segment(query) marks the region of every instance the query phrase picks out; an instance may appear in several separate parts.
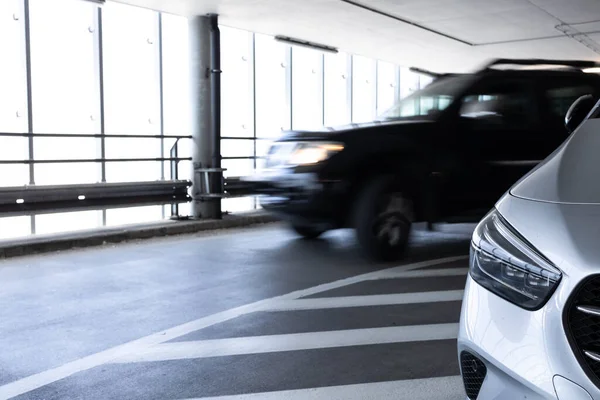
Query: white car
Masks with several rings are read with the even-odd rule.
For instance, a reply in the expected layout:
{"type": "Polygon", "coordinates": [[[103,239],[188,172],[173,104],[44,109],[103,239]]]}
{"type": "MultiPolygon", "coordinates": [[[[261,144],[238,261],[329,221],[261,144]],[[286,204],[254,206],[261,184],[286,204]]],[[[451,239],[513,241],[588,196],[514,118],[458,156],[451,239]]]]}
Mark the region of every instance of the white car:
{"type": "Polygon", "coordinates": [[[473,235],[470,260],[470,271],[465,290],[458,341],[458,352],[464,384],[469,399],[519,399],[600,400],[600,102],[595,105],[591,96],[584,96],[575,102],[566,117],[567,126],[573,133],[556,151],[512,187],[498,202],[495,207],[478,225],[473,235]]]}

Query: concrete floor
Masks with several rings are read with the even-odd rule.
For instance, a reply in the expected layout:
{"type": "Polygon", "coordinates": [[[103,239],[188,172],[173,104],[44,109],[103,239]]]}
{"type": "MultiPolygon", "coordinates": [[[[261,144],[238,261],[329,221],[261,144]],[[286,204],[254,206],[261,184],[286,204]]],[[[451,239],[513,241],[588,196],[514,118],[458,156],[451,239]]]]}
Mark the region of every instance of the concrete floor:
{"type": "Polygon", "coordinates": [[[456,358],[455,339],[467,264],[464,258],[438,263],[421,263],[426,260],[467,255],[472,225],[444,225],[435,232],[415,229],[410,251],[402,263],[384,265],[367,262],[359,254],[351,231],[335,231],[314,242],[299,240],[279,223],[259,228],[139,242],[98,249],[82,250],[0,261],[0,398],[30,399],[183,399],[228,396],[221,399],[375,399],[398,398],[425,399],[464,399],[456,358]]]}

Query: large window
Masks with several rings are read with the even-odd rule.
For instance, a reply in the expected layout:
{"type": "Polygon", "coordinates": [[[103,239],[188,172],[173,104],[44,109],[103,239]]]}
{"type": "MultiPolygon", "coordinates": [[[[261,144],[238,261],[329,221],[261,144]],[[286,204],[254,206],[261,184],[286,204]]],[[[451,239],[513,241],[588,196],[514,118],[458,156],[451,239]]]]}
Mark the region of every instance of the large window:
{"type": "MultiPolygon", "coordinates": [[[[33,132],[40,133],[95,134],[100,132],[99,81],[97,77],[96,56],[95,52],[98,32],[96,7],[88,3],[74,0],[64,0],[53,2],[42,0],[30,0],[33,126],[33,132]]],[[[92,138],[37,138],[33,141],[34,156],[35,160],[80,159],[92,159],[99,158],[99,140],[92,138]]],[[[101,178],[100,164],[92,163],[62,163],[58,164],[36,164],[34,170],[35,183],[40,185],[90,183],[99,182],[101,178]]]]}
{"type": "Polygon", "coordinates": [[[352,79],[353,77],[352,96],[352,122],[356,123],[372,121],[375,117],[376,95],[376,63],[374,60],[360,56],[353,56],[352,79]]]}
{"type": "Polygon", "coordinates": [[[318,51],[295,46],[292,50],[292,129],[312,130],[321,128],[323,125],[323,103],[322,99],[323,81],[323,53],[318,51]]]}
{"type": "MultiPolygon", "coordinates": [[[[27,95],[25,57],[25,32],[22,0],[1,0],[0,5],[0,52],[2,56],[0,71],[0,132],[14,133],[27,132],[28,128],[27,117],[27,95]]],[[[15,138],[1,137],[0,160],[24,160],[28,158],[28,140],[24,138],[15,138]]],[[[29,183],[29,170],[27,166],[22,164],[0,164],[0,186],[6,186],[23,185],[29,183]]]]}
{"type": "MultiPolygon", "coordinates": [[[[192,141],[187,139],[176,140],[173,135],[190,135],[188,19],[183,17],[160,13],[109,1],[101,10],[94,4],[79,0],[29,0],[29,47],[26,42],[25,0],[1,0],[0,5],[0,53],[3,57],[0,78],[0,135],[0,183],[0,187],[34,184],[39,185],[146,181],[173,178],[170,162],[155,160],[169,155],[177,142],[178,157],[191,157],[192,141]],[[5,136],[28,131],[41,136],[33,138],[5,136]],[[26,161],[30,158],[52,162],[36,164],[30,169],[26,161]],[[129,135],[152,135],[156,138],[134,138],[129,135]],[[55,138],[52,134],[68,135],[55,138]],[[106,133],[106,138],[94,137],[106,133]]],[[[376,114],[390,107],[397,98],[424,86],[427,80],[406,70],[398,77],[399,66],[341,52],[334,54],[278,42],[271,36],[253,33],[229,27],[221,27],[221,101],[222,167],[227,168],[226,177],[244,176],[261,167],[270,144],[289,129],[307,130],[372,120],[376,114]]],[[[157,220],[168,214],[168,206],[145,206],[118,210],[100,210],[0,218],[0,238],[93,228],[100,226],[157,220]]],[[[249,198],[223,200],[223,211],[236,212],[256,208],[256,199],[249,198]]],[[[179,179],[192,179],[192,162],[179,162],[179,179]]],[[[417,106],[422,110],[429,106],[420,99],[417,106]]],[[[182,214],[188,213],[189,204],[179,207],[182,214]]]]}
{"type": "Polygon", "coordinates": [[[290,102],[290,88],[286,85],[287,75],[290,68],[289,46],[277,42],[270,36],[255,34],[255,60],[256,90],[255,99],[257,137],[276,138],[280,136],[283,130],[291,129],[290,102]]]}
{"type": "MultiPolygon", "coordinates": [[[[160,86],[158,12],[109,2],[103,10],[104,89],[105,103],[105,121],[106,133],[119,134],[136,134],[157,135],[161,134],[160,107],[160,86]]],[[[161,179],[161,167],[159,163],[150,161],[137,163],[127,162],[112,162],[106,164],[106,178],[108,182],[119,182],[161,179]]],[[[157,158],[161,156],[160,141],[156,139],[132,142],[125,139],[116,139],[106,143],[107,158],[157,158]]]]}
{"type": "Polygon", "coordinates": [[[331,54],[329,53],[325,55],[324,64],[324,103],[325,125],[329,126],[344,125],[351,122],[350,113],[350,105],[349,103],[351,86],[350,74],[351,64],[350,57],[345,53],[331,54]]]}

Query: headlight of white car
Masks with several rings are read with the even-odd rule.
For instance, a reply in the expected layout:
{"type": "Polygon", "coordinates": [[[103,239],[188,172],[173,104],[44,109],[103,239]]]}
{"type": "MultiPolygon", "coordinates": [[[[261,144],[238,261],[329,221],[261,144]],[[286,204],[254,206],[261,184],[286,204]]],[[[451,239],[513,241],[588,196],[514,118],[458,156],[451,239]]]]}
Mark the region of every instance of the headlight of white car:
{"type": "Polygon", "coordinates": [[[560,271],[510,226],[495,209],[481,221],[475,230],[471,249],[470,266],[470,273],[473,279],[481,285],[497,295],[523,308],[530,310],[537,310],[546,303],[558,285],[562,275],[560,271]]]}

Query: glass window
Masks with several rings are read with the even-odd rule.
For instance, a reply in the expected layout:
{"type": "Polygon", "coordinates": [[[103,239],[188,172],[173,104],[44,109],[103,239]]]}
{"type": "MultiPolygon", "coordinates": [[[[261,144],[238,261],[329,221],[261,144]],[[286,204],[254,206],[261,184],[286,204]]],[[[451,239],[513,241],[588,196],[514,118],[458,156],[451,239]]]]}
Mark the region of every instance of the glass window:
{"type": "Polygon", "coordinates": [[[532,112],[532,104],[535,104],[535,100],[531,91],[526,83],[521,81],[500,81],[494,80],[494,82],[489,82],[479,89],[463,98],[460,112],[460,116],[483,121],[487,123],[515,127],[527,127],[534,123],[537,113],[532,112]]]}
{"type": "MultiPolygon", "coordinates": [[[[64,0],[53,2],[42,0],[30,0],[31,32],[31,67],[33,118],[33,130],[37,133],[65,133],[94,134],[100,132],[99,77],[97,71],[96,43],[98,38],[96,5],[74,0],[64,0]]],[[[92,159],[100,157],[100,140],[92,138],[35,138],[33,148],[34,160],[80,159],[92,159]]],[[[65,163],[63,164],[36,164],[34,168],[35,184],[42,185],[92,183],[100,181],[100,163],[85,163],[77,164],[65,163]]]]}
{"type": "Polygon", "coordinates": [[[280,136],[282,131],[290,129],[290,105],[288,99],[288,92],[286,88],[287,60],[286,54],[289,47],[276,41],[270,36],[255,34],[256,103],[256,129],[258,137],[275,138],[280,136]]]}
{"type": "MultiPolygon", "coordinates": [[[[145,9],[109,2],[103,9],[104,86],[105,90],[105,128],[107,133],[120,134],[160,134],[160,84],[158,30],[158,13],[145,9]]],[[[117,182],[161,179],[160,162],[129,162],[127,163],[106,163],[106,178],[108,182],[117,182]]],[[[133,147],[129,140],[115,139],[106,143],[106,155],[118,153],[120,158],[138,158],[140,154],[159,156],[159,140],[137,141],[133,147]]]]}
{"type": "Polygon", "coordinates": [[[221,110],[222,114],[221,121],[221,132],[224,137],[254,137],[254,132],[252,118],[253,97],[252,86],[253,81],[252,56],[252,34],[246,31],[221,26],[221,61],[222,77],[221,110]]]}
{"type": "Polygon", "coordinates": [[[27,98],[25,56],[25,36],[22,0],[1,0],[0,5],[0,54],[2,54],[2,67],[0,75],[0,132],[27,132],[27,98]]]}
{"type": "Polygon", "coordinates": [[[381,114],[378,118],[380,120],[415,117],[424,118],[434,118],[441,111],[448,107],[455,99],[467,86],[472,80],[467,77],[455,77],[446,79],[433,83],[426,88],[416,92],[398,102],[388,110],[381,114]]]}
{"type": "Polygon", "coordinates": [[[400,74],[400,98],[404,98],[415,92],[419,89],[419,74],[412,72],[409,68],[401,67],[400,74]]]}
{"type": "MultiPolygon", "coordinates": [[[[189,94],[189,61],[188,38],[188,18],[167,14],[162,14],[162,26],[163,102],[164,130],[166,135],[190,135],[189,94]]],[[[180,142],[180,150],[184,147],[190,147],[189,139],[180,142]]],[[[167,154],[171,147],[164,147],[167,154]]]]}
{"type": "MultiPolygon", "coordinates": [[[[162,14],[162,47],[163,79],[163,126],[165,135],[188,135],[192,132],[190,128],[189,91],[189,75],[188,18],[169,14],[162,14]]],[[[181,139],[178,143],[178,157],[191,157],[192,141],[188,139],[181,139]]],[[[191,179],[191,169],[179,163],[179,179],[191,179]]],[[[165,139],[164,144],[164,157],[170,157],[170,151],[175,143],[175,139],[165,139]]],[[[165,179],[170,179],[170,163],[164,162],[165,179]]],[[[155,145],[150,144],[151,148],[155,145]]]]}
{"type": "Polygon", "coordinates": [[[350,123],[350,111],[348,105],[348,100],[349,96],[348,89],[348,56],[345,52],[336,54],[326,53],[324,62],[325,66],[324,87],[324,103],[325,125],[329,126],[344,125],[350,123]]]}
{"type": "Polygon", "coordinates": [[[106,210],[106,226],[114,226],[136,224],[158,221],[162,220],[163,207],[159,205],[154,205],[150,206],[135,207],[115,209],[110,209],[106,210]]]}
{"type": "Polygon", "coordinates": [[[378,61],[377,66],[377,115],[388,109],[394,104],[396,93],[396,66],[390,63],[378,61]]]}
{"type": "Polygon", "coordinates": [[[222,209],[225,214],[225,212],[234,213],[248,211],[255,209],[255,197],[242,197],[240,198],[231,198],[222,200],[222,209]]]}
{"type": "Polygon", "coordinates": [[[0,218],[0,239],[10,239],[27,236],[31,234],[31,224],[29,216],[17,216],[15,217],[4,217],[0,218]]]}
{"type": "MultiPolygon", "coordinates": [[[[17,132],[27,132],[27,96],[25,58],[25,36],[22,0],[1,0],[0,5],[0,54],[2,54],[0,81],[0,132],[12,133],[17,132]]],[[[1,144],[0,149],[0,160],[24,160],[28,158],[28,138],[16,138],[0,137],[1,144]]],[[[29,181],[29,171],[27,165],[7,164],[0,164],[0,187],[7,186],[26,185],[29,181]]]]}
{"type": "Polygon", "coordinates": [[[591,94],[595,94],[596,90],[592,86],[579,82],[571,82],[563,80],[554,80],[551,82],[547,82],[546,96],[549,103],[549,110],[553,118],[560,119],[560,123],[564,123],[564,118],[568,110],[575,100],[584,95],[591,94]]]}
{"type": "Polygon", "coordinates": [[[91,163],[62,163],[40,164],[35,165],[35,180],[37,185],[51,185],[74,184],[96,183],[100,181],[99,174],[100,166],[96,163],[91,163]]]}
{"type": "Polygon", "coordinates": [[[419,75],[419,88],[422,89],[426,87],[433,82],[434,78],[431,77],[426,75],[419,75]]]}
{"type": "Polygon", "coordinates": [[[99,79],[96,72],[95,44],[97,37],[96,6],[90,3],[73,0],[48,1],[44,0],[30,0],[32,81],[33,128],[35,133],[100,133],[99,104],[99,79]]]}
{"type": "Polygon", "coordinates": [[[242,159],[227,159],[222,161],[222,168],[228,169],[224,173],[224,177],[237,177],[246,176],[251,174],[254,168],[254,160],[242,159]]]}
{"type": "Polygon", "coordinates": [[[374,119],[375,104],[376,100],[375,95],[375,71],[376,65],[374,60],[359,56],[353,56],[352,85],[352,123],[368,122],[374,119]]]}
{"type": "MultiPolygon", "coordinates": [[[[111,162],[106,164],[106,173],[107,181],[112,182],[125,182],[148,181],[152,181],[159,180],[161,171],[160,168],[160,163],[151,161],[149,162],[111,162]]],[[[180,163],[179,167],[180,173],[180,179],[182,179],[182,173],[186,169],[181,165],[184,163],[180,163]]]]}
{"type": "Polygon", "coordinates": [[[98,227],[102,226],[102,211],[91,210],[93,211],[82,211],[63,213],[39,215],[35,216],[35,220],[36,234],[47,234],[74,231],[98,228],[98,227]]]}
{"type": "Polygon", "coordinates": [[[292,129],[316,130],[323,126],[322,76],[323,53],[315,50],[299,47],[292,47],[292,111],[293,115],[292,122],[292,129]]]}
{"type": "Polygon", "coordinates": [[[240,140],[232,139],[222,139],[221,142],[221,153],[223,157],[252,157],[254,154],[254,141],[245,139],[240,140]]]}
{"type": "Polygon", "coordinates": [[[104,88],[105,92],[105,121],[107,133],[134,134],[160,134],[159,107],[159,97],[158,26],[158,15],[155,11],[110,2],[103,9],[104,88]]]}

